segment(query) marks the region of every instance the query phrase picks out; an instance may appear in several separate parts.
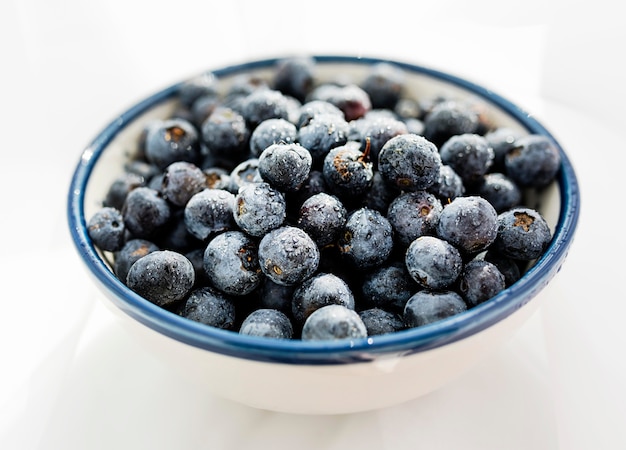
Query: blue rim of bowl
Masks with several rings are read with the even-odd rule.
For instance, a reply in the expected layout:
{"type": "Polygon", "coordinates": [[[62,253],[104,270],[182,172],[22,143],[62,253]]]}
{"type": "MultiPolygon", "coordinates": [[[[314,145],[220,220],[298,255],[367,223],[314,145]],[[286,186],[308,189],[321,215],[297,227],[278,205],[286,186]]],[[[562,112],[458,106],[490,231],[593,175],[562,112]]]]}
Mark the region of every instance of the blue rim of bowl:
{"type": "MultiPolygon", "coordinates": [[[[334,55],[312,56],[320,64],[359,64],[370,65],[386,61],[407,70],[449,83],[472,93],[499,108],[518,121],[528,132],[549,136],[556,142],[562,157],[561,167],[556,180],[559,186],[561,206],[559,217],[551,244],[544,254],[524,275],[520,280],[488,301],[457,315],[426,326],[401,331],[391,334],[351,340],[321,342],[270,339],[241,335],[234,331],[221,330],[188,320],[148,302],[125,286],[112,272],[93,245],[88,235],[84,213],[84,196],[89,177],[100,156],[114,137],[132,121],[153,107],[175,96],[183,82],[172,85],[137,103],[105,127],[83,152],[72,178],[68,196],[68,219],[71,236],[79,254],[96,281],[107,291],[112,302],[127,315],[158,332],[186,344],[213,352],[257,361],[294,364],[336,364],[371,361],[381,356],[410,354],[440,347],[475,334],[506,318],[531,300],[554,276],[560,269],[573,239],[580,211],[580,195],[578,181],[570,160],[551,133],[528,113],[508,100],[486,88],[451,74],[409,63],[376,58],[334,55]]],[[[270,58],[226,67],[212,72],[219,78],[273,66],[283,58],[270,58]]]]}

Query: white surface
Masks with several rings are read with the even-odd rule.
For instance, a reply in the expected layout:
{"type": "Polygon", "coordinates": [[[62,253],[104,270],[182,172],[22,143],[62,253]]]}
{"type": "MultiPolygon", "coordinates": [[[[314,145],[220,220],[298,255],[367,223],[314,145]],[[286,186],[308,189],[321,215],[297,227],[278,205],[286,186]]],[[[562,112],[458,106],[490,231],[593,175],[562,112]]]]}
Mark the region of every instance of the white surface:
{"type": "Polygon", "coordinates": [[[20,450],[253,448],[378,449],[626,449],[626,356],[626,292],[621,278],[625,248],[622,232],[623,134],[626,74],[620,57],[626,32],[618,27],[618,4],[600,0],[583,9],[564,1],[526,2],[518,7],[488,0],[431,2],[406,11],[407,2],[388,1],[372,7],[363,2],[314,2],[293,10],[292,2],[159,2],[14,0],[0,5],[0,87],[3,157],[0,189],[3,211],[0,231],[4,237],[0,265],[4,290],[0,320],[0,449],[20,450]],[[166,85],[207,68],[258,57],[299,51],[387,56],[447,70],[472,79],[517,102],[537,116],[565,146],[578,171],[582,192],[583,210],[576,240],[563,269],[549,288],[552,299],[502,348],[455,382],[428,396],[396,407],[369,413],[331,417],[293,416],[250,409],[189,389],[167,368],[141,351],[98,300],[70,243],[65,220],[65,198],[68,181],[81,150],[102,126],[133,102],[166,85]]]}

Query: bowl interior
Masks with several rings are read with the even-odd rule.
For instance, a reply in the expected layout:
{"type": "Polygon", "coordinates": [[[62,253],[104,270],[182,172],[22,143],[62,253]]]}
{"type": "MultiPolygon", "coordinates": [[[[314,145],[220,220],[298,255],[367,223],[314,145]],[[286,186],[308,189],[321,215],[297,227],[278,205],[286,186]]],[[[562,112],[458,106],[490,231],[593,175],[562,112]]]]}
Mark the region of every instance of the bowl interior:
{"type": "MultiPolygon", "coordinates": [[[[569,160],[561,148],[562,166],[556,181],[541,192],[529,192],[532,201],[549,223],[554,237],[549,249],[518,282],[488,301],[463,313],[436,323],[391,334],[362,339],[332,342],[281,341],[240,335],[235,332],[211,328],[185,319],[154,305],[135,294],[116,278],[107,262],[109,257],[95,249],[86,232],[86,222],[101,206],[108,188],[134,153],[145,125],[152,119],[169,117],[178,105],[176,95],[182,82],[169,87],[138,103],[111,122],[84,151],[75,172],[69,194],[68,216],[73,239],[88,269],[116,307],[145,325],[182,342],[216,352],[258,360],[297,363],[335,363],[370,360],[381,355],[409,353],[434,348],[476,333],[513,313],[533,298],[557,272],[565,257],[574,232],[578,216],[579,202],[578,184],[569,160]]],[[[485,105],[489,121],[499,126],[505,126],[522,133],[551,134],[527,113],[504,98],[482,87],[448,74],[409,64],[393,62],[405,70],[407,90],[415,99],[429,99],[439,95],[478,102],[485,105]]],[[[378,59],[335,56],[317,56],[317,81],[334,80],[338,75],[358,83],[367,73],[372,64],[383,61],[378,59]]],[[[279,59],[269,59],[224,68],[213,72],[225,90],[237,75],[248,72],[271,80],[273,67],[279,59]]]]}

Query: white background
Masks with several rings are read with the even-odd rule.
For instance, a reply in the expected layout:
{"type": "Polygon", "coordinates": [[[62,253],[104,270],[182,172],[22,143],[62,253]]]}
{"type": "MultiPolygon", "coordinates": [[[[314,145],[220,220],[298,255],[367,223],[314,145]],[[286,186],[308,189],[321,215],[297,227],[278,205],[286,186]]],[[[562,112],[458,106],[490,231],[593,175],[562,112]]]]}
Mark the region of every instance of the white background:
{"type": "Polygon", "coordinates": [[[499,2],[494,0],[419,2],[396,1],[370,2],[309,1],[305,2],[233,0],[218,2],[4,0],[0,6],[0,143],[1,273],[0,320],[0,448],[8,450],[53,449],[343,449],[626,449],[626,298],[624,286],[624,168],[625,92],[624,45],[626,38],[617,3],[599,0],[582,5],[564,1],[499,2]],[[390,57],[448,71],[489,87],[532,112],[561,141],[579,173],[583,208],[575,243],[561,272],[544,293],[550,299],[508,343],[450,385],[422,398],[386,410],[343,416],[293,416],[250,409],[188,388],[163,364],[141,351],[102,305],[70,243],[65,216],[65,199],[71,174],[81,151],[102,127],[130,105],[161,88],[206,69],[263,57],[302,52],[390,57]]]}

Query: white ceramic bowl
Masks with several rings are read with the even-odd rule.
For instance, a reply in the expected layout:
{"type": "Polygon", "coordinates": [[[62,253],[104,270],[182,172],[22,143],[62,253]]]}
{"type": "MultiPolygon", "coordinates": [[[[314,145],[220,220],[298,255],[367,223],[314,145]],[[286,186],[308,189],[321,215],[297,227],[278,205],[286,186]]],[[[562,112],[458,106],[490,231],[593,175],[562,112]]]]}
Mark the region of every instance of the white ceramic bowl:
{"type": "MultiPolygon", "coordinates": [[[[182,82],[171,86],[136,104],[105,127],[82,153],[71,182],[68,200],[68,218],[72,237],[88,272],[104,294],[105,301],[149,351],[162,358],[188,378],[216,394],[251,406],[283,412],[322,414],[357,412],[394,405],[435,390],[459,375],[513,334],[546,298],[538,294],[557,273],[566,256],[576,228],[580,206],[579,187],[572,167],[561,147],[562,164],[556,181],[542,193],[540,210],[553,228],[553,239],[547,251],[518,282],[486,302],[463,313],[436,323],[391,334],[361,339],[327,342],[288,341],[247,336],[202,325],[167,311],[143,299],[117,279],[100,252],[95,249],[88,235],[85,222],[99,207],[114,178],[120,173],[148,120],[169,117],[175,107],[182,82]]],[[[401,62],[393,62],[406,71],[408,88],[418,98],[429,98],[442,93],[461,99],[479,99],[489,106],[488,115],[493,122],[525,133],[550,134],[547,130],[525,111],[489,90],[449,74],[401,62]]],[[[378,59],[337,56],[317,56],[317,75],[321,81],[344,73],[358,81],[378,59]]],[[[270,76],[278,58],[247,63],[211,71],[225,84],[237,74],[253,72],[261,76],[270,76]]]]}

